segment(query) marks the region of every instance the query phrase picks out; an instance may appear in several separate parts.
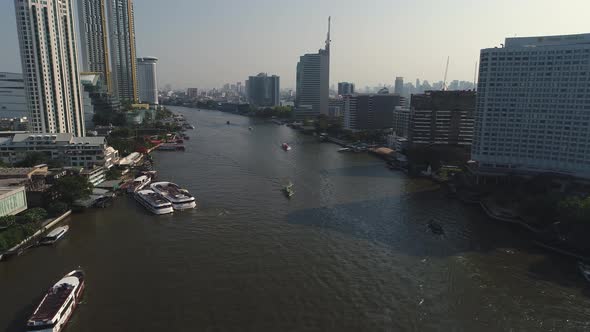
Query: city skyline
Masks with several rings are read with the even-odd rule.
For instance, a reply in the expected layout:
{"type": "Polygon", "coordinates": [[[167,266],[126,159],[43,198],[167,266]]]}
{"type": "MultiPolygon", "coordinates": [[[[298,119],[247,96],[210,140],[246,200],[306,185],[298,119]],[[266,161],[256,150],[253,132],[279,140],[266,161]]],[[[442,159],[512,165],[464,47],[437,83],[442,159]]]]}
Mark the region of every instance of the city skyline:
{"type": "MultiPolygon", "coordinates": [[[[417,77],[434,82],[442,80],[447,56],[451,57],[448,79],[472,81],[476,62],[481,48],[500,44],[506,36],[527,36],[573,34],[586,32],[583,15],[590,9],[590,4],[583,1],[573,1],[565,8],[556,7],[551,0],[528,0],[514,3],[503,0],[485,4],[456,0],[442,4],[423,1],[402,5],[398,2],[376,0],[373,5],[359,8],[348,1],[313,3],[314,13],[302,9],[312,5],[311,1],[305,0],[303,5],[286,3],[278,4],[265,0],[258,0],[247,4],[236,1],[223,7],[232,20],[219,20],[216,16],[221,5],[209,0],[198,4],[189,1],[177,1],[174,7],[152,0],[146,0],[135,4],[138,54],[160,57],[160,85],[171,84],[175,88],[197,87],[210,88],[221,86],[224,82],[233,82],[254,72],[272,72],[282,77],[284,88],[295,88],[295,66],[299,55],[314,52],[322,46],[326,17],[333,15],[333,36],[330,84],[345,81],[353,82],[360,87],[382,83],[392,84],[396,76],[404,76],[409,83],[417,77]],[[261,23],[250,21],[247,14],[257,9],[266,17],[261,23]],[[563,22],[551,19],[567,12],[571,19],[563,22]],[[286,24],[288,18],[288,22],[304,20],[306,25],[286,24]],[[486,12],[486,17],[480,17],[480,12],[486,12]],[[511,11],[503,11],[508,5],[511,11]],[[503,25],[493,24],[501,20],[503,25]]],[[[18,72],[20,68],[13,2],[3,2],[0,6],[0,36],[7,47],[0,49],[0,71],[18,72]]]]}

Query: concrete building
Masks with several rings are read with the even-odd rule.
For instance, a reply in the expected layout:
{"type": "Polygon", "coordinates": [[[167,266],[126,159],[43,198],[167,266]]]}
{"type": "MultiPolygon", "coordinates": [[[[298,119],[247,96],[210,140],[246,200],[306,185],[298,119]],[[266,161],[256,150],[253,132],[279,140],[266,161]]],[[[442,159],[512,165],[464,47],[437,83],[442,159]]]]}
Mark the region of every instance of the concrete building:
{"type": "Polygon", "coordinates": [[[28,153],[35,152],[45,153],[52,160],[62,161],[64,165],[70,167],[83,167],[104,166],[106,169],[112,167],[112,161],[118,159],[118,152],[108,147],[105,137],[76,137],[71,134],[16,134],[11,137],[4,137],[0,138],[0,158],[3,162],[13,164],[21,161],[25,159],[28,153]]]}
{"type": "Polygon", "coordinates": [[[20,51],[31,130],[37,133],[70,133],[80,137],[85,135],[84,117],[82,104],[81,87],[78,70],[77,39],[74,27],[72,8],[72,0],[15,0],[16,19],[20,51]]]}
{"type": "Polygon", "coordinates": [[[272,107],[280,105],[280,78],[275,75],[269,76],[265,73],[261,73],[256,76],[250,76],[246,83],[247,89],[247,97],[250,104],[256,107],[272,107]]]}
{"type": "Polygon", "coordinates": [[[135,38],[133,0],[107,0],[108,25],[110,49],[112,69],[112,83],[114,87],[115,95],[122,101],[137,102],[139,98],[137,78],[136,45],[135,38]]]}
{"type": "Polygon", "coordinates": [[[395,94],[361,94],[357,95],[350,95],[344,96],[344,129],[355,131],[364,130],[376,130],[392,128],[394,123],[394,110],[398,107],[405,105],[405,98],[395,94]]]}
{"type": "Polygon", "coordinates": [[[5,117],[21,117],[28,116],[27,104],[25,95],[25,91],[23,75],[19,73],[14,73],[0,72],[0,116],[5,117]]]}
{"type": "Polygon", "coordinates": [[[338,95],[342,96],[347,95],[351,95],[355,93],[355,87],[354,83],[345,82],[342,82],[338,83],[338,95]]]}
{"type": "Polygon", "coordinates": [[[137,76],[139,91],[139,102],[149,104],[154,106],[159,104],[158,97],[157,70],[157,64],[158,58],[154,57],[144,57],[142,58],[137,58],[137,76]]]}
{"type": "Polygon", "coordinates": [[[576,35],[514,38],[507,38],[503,48],[481,49],[479,75],[475,140],[471,157],[478,162],[481,168],[504,173],[538,173],[549,172],[566,174],[590,179],[590,90],[587,85],[590,72],[590,34],[576,35]]]}
{"type": "Polygon", "coordinates": [[[400,106],[395,108],[393,115],[393,129],[394,133],[398,136],[407,138],[409,136],[410,114],[411,113],[410,109],[404,106],[400,106]]]}
{"type": "Polygon", "coordinates": [[[10,215],[15,215],[26,210],[28,208],[25,187],[19,187],[15,188],[7,187],[2,187],[0,190],[0,217],[10,215]]]}
{"type": "Polygon", "coordinates": [[[396,77],[395,82],[394,89],[394,93],[399,95],[403,95],[404,93],[404,78],[402,77],[396,77]]]}
{"type": "Polygon", "coordinates": [[[340,118],[344,117],[344,106],[345,108],[344,98],[340,97],[336,98],[330,98],[329,101],[329,117],[334,118],[340,118]]]}
{"type": "Polygon", "coordinates": [[[83,95],[86,129],[90,128],[94,129],[95,125],[93,119],[96,114],[100,115],[114,112],[116,110],[120,109],[120,104],[117,98],[115,98],[112,94],[108,93],[103,77],[100,73],[80,73],[80,78],[83,88],[83,95]]]}
{"type": "Polygon", "coordinates": [[[330,21],[329,19],[328,29],[328,33],[325,45],[325,49],[321,49],[316,53],[302,55],[297,65],[296,82],[295,115],[297,119],[314,118],[321,114],[328,115],[329,109],[329,91],[330,69],[330,21]]]}
{"type": "Polygon", "coordinates": [[[424,94],[411,95],[411,108],[409,138],[412,145],[441,145],[464,146],[468,147],[472,144],[474,132],[476,93],[473,91],[428,91],[424,94]]]}
{"type": "Polygon", "coordinates": [[[108,39],[107,26],[106,7],[105,0],[78,0],[78,25],[80,33],[80,66],[82,71],[96,73],[100,74],[107,92],[113,93],[111,80],[110,53],[108,39]]]}

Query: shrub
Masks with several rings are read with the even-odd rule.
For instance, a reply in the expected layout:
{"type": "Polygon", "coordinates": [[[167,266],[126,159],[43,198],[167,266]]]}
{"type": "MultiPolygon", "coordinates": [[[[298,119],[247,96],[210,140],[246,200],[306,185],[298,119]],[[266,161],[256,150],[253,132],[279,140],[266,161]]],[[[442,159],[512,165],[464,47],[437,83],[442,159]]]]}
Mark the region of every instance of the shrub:
{"type": "Polygon", "coordinates": [[[12,215],[8,215],[6,216],[0,217],[0,229],[2,229],[10,227],[14,225],[16,221],[16,217],[12,215]]]}
{"type": "Polygon", "coordinates": [[[48,214],[46,210],[42,208],[34,208],[26,211],[22,214],[23,218],[24,219],[26,223],[32,223],[40,221],[46,218],[47,218],[48,214]]]}

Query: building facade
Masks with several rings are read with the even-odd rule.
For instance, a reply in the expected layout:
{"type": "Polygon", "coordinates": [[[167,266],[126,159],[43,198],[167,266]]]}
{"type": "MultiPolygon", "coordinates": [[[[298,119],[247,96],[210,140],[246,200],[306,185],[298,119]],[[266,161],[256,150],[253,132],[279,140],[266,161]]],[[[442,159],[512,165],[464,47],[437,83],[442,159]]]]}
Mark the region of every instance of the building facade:
{"type": "Polygon", "coordinates": [[[396,94],[403,95],[404,93],[404,78],[402,77],[396,77],[394,87],[394,93],[396,94]]]}
{"type": "Polygon", "coordinates": [[[137,75],[139,91],[139,102],[154,105],[159,105],[158,96],[157,71],[157,66],[158,58],[154,57],[144,57],[142,58],[137,58],[137,75]]]}
{"type": "Polygon", "coordinates": [[[102,77],[106,91],[112,94],[110,60],[110,54],[107,31],[106,0],[78,0],[78,17],[80,36],[80,51],[81,56],[80,63],[82,71],[86,72],[99,73],[102,77]]]}
{"type": "Polygon", "coordinates": [[[515,38],[507,38],[503,48],[490,48],[481,50],[480,59],[475,140],[471,157],[478,162],[480,167],[501,172],[530,172],[534,173],[551,172],[590,178],[590,89],[589,85],[590,65],[590,34],[576,35],[515,38]]]}
{"type": "Polygon", "coordinates": [[[403,137],[407,138],[409,136],[410,114],[411,113],[410,109],[404,106],[400,106],[395,108],[393,115],[393,130],[397,136],[403,137]]]}
{"type": "Polygon", "coordinates": [[[475,91],[429,91],[423,94],[412,95],[411,100],[411,108],[409,138],[412,145],[446,145],[470,147],[472,143],[474,134],[476,95],[475,91]]]}
{"type": "Polygon", "coordinates": [[[0,72],[0,117],[19,117],[28,116],[23,75],[19,73],[14,73],[0,72]]]}
{"type": "Polygon", "coordinates": [[[195,99],[198,98],[199,94],[199,92],[198,88],[188,88],[187,91],[187,97],[191,99],[195,99]]]}
{"type": "Polygon", "coordinates": [[[26,194],[25,187],[21,187],[15,188],[7,187],[9,188],[0,188],[0,217],[11,215],[15,215],[26,210],[28,208],[27,203],[27,198],[26,194]]]}
{"type": "Polygon", "coordinates": [[[27,105],[30,120],[31,130],[38,133],[71,133],[77,136],[85,136],[84,118],[78,68],[77,44],[73,18],[72,0],[15,0],[16,20],[27,105]]]}
{"type": "Polygon", "coordinates": [[[344,129],[355,131],[364,130],[378,130],[392,128],[394,123],[394,112],[396,108],[405,105],[405,98],[395,94],[361,94],[352,96],[350,95],[344,96],[344,129]]]}
{"type": "Polygon", "coordinates": [[[355,93],[355,87],[354,83],[345,82],[342,82],[338,83],[338,95],[342,96],[347,95],[351,95],[355,93]]]}
{"type": "Polygon", "coordinates": [[[297,66],[296,81],[295,116],[299,119],[312,118],[321,115],[328,115],[329,111],[329,91],[330,69],[330,22],[328,25],[328,35],[326,41],[325,48],[318,51],[318,53],[308,54],[301,56],[297,66]]]}
{"type": "Polygon", "coordinates": [[[122,101],[137,102],[139,98],[138,92],[137,73],[136,51],[133,0],[107,0],[108,25],[110,49],[112,69],[112,82],[116,96],[122,101]]]}
{"type": "Polygon", "coordinates": [[[0,158],[3,162],[13,164],[24,160],[29,153],[33,152],[37,152],[45,154],[52,160],[61,161],[65,166],[72,167],[86,167],[103,166],[107,168],[112,167],[112,161],[118,159],[118,152],[108,147],[105,137],[76,137],[71,134],[17,134],[11,137],[6,137],[0,138],[0,158]]]}
{"type": "Polygon", "coordinates": [[[247,82],[246,81],[248,102],[252,105],[258,107],[272,107],[280,105],[280,78],[275,75],[269,76],[265,73],[261,73],[256,76],[250,76],[247,82]]]}

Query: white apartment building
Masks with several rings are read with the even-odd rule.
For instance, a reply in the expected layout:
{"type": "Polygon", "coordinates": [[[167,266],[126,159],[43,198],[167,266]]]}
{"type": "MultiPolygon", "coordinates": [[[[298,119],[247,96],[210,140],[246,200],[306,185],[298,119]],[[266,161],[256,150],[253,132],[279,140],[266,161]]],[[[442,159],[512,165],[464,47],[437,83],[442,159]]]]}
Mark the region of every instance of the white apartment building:
{"type": "Polygon", "coordinates": [[[530,172],[534,173],[553,172],[590,178],[590,34],[517,38],[507,38],[504,47],[481,49],[476,118],[476,131],[471,157],[478,162],[481,168],[509,172],[530,172]]]}
{"type": "Polygon", "coordinates": [[[73,21],[72,0],[14,0],[18,35],[26,96],[31,128],[36,133],[71,133],[77,136],[84,136],[85,132],[83,108],[81,98],[81,86],[79,80],[76,35],[73,21]]]}
{"type": "Polygon", "coordinates": [[[27,154],[33,152],[37,152],[45,154],[52,160],[57,160],[63,162],[64,166],[91,168],[94,166],[103,166],[108,169],[119,159],[117,151],[108,146],[105,137],[76,137],[71,134],[17,134],[12,137],[4,137],[0,138],[0,158],[3,162],[12,164],[24,160],[27,154]]]}
{"type": "Polygon", "coordinates": [[[158,105],[158,95],[157,72],[157,66],[158,58],[154,57],[145,57],[141,58],[137,58],[137,76],[139,91],[139,102],[152,105],[158,105]]]}

